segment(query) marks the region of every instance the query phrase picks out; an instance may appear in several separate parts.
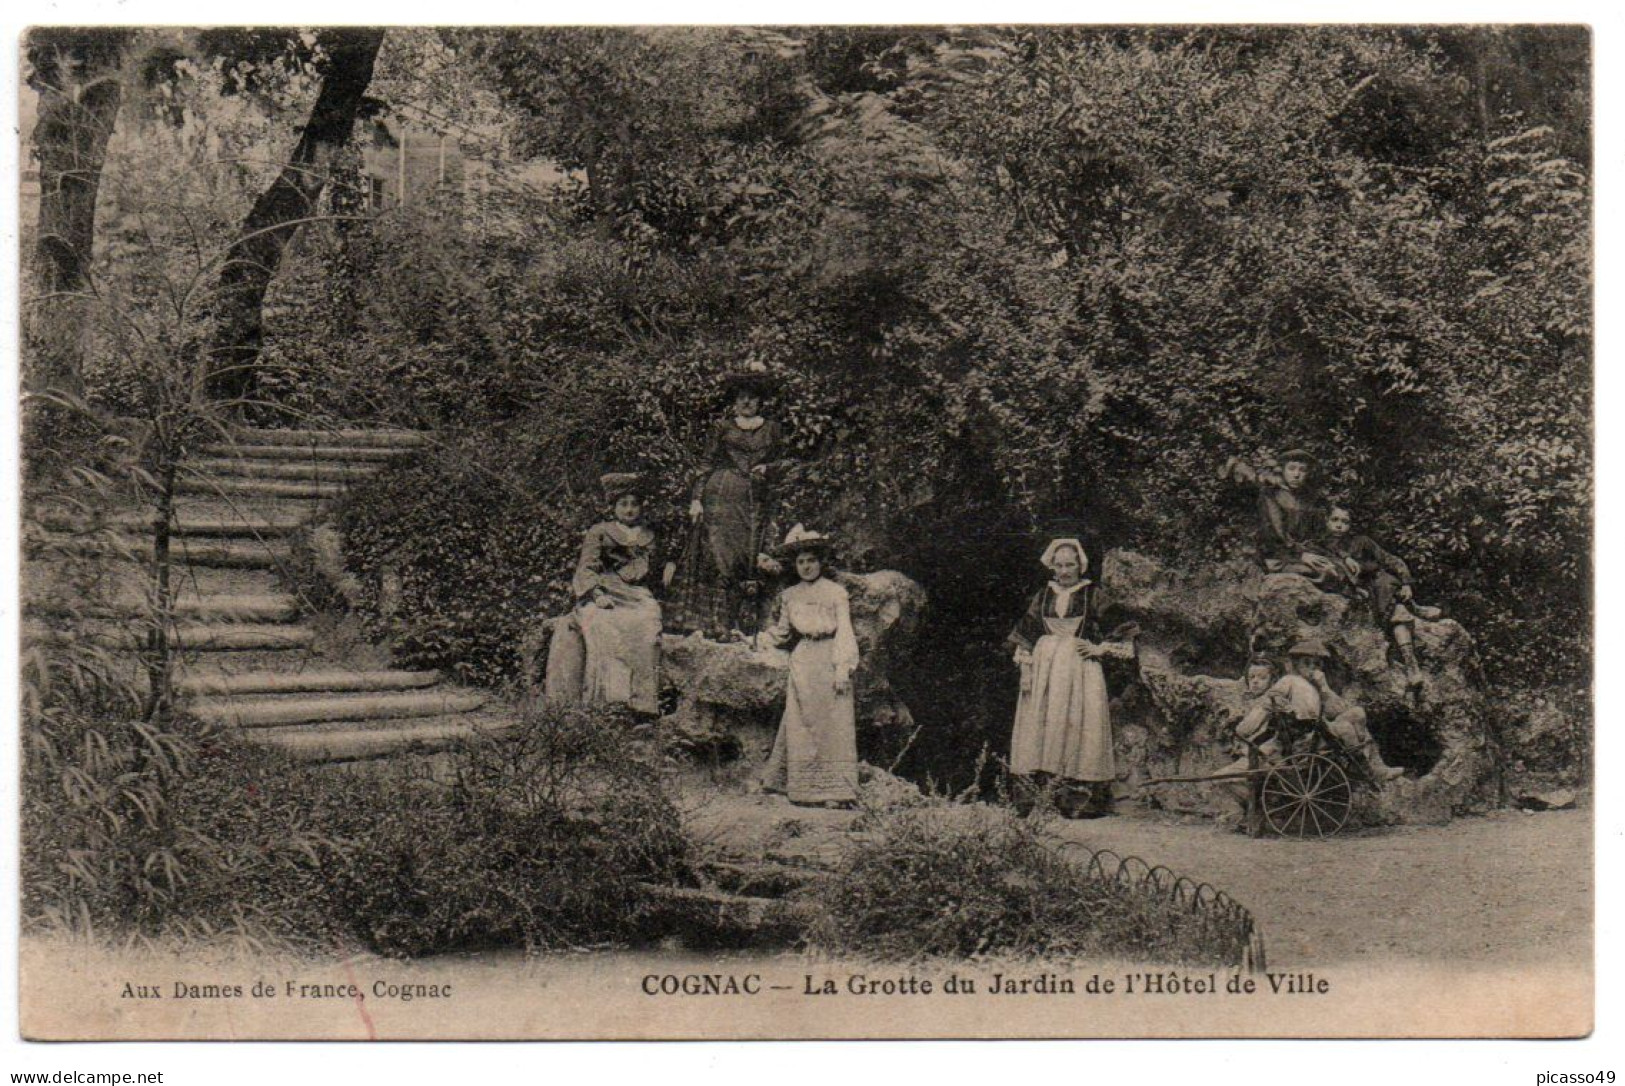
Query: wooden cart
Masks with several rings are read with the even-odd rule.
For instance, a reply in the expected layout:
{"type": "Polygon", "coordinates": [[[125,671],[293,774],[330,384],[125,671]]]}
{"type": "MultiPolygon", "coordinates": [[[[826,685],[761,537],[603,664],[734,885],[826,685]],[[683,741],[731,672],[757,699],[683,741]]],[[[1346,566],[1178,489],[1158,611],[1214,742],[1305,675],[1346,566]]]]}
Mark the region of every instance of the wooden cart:
{"type": "Polygon", "coordinates": [[[1178,783],[1205,783],[1232,780],[1248,780],[1247,831],[1254,838],[1268,831],[1282,837],[1321,838],[1336,834],[1348,823],[1357,790],[1377,790],[1361,750],[1348,748],[1330,733],[1322,721],[1298,728],[1295,734],[1277,734],[1280,750],[1272,755],[1248,741],[1247,770],[1201,776],[1152,778],[1141,783],[1141,787],[1178,783]]]}

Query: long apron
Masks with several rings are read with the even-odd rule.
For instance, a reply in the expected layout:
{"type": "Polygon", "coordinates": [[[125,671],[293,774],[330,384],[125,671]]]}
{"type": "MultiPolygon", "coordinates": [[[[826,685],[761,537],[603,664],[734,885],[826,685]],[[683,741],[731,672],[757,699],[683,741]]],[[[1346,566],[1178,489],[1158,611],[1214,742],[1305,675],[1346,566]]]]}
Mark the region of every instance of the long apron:
{"type": "Polygon", "coordinates": [[[1082,616],[1069,618],[1044,617],[1047,633],[1038,640],[1031,654],[1032,683],[1020,694],[1012,737],[1011,770],[1019,774],[1046,772],[1067,779],[1082,781],[1108,781],[1116,778],[1107,689],[1099,660],[1081,658],[1076,651],[1082,616]]]}

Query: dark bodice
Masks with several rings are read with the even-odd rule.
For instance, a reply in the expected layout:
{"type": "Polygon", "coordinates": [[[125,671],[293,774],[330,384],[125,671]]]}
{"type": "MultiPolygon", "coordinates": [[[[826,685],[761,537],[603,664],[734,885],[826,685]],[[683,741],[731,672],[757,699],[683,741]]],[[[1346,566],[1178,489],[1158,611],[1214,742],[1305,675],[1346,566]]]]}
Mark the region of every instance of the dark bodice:
{"type": "Polygon", "coordinates": [[[573,591],[577,598],[588,596],[597,588],[611,589],[642,586],[647,581],[654,563],[655,536],[646,526],[626,526],[611,520],[593,525],[584,535],[582,549],[572,584],[573,591]]]}
{"type": "Polygon", "coordinates": [[[1083,618],[1078,635],[1092,639],[1098,637],[1098,627],[1094,596],[1096,589],[1093,584],[1085,584],[1072,593],[1064,612],[1057,606],[1060,597],[1049,584],[1042,588],[1030,602],[1028,608],[1008,637],[1009,642],[1030,650],[1048,632],[1044,618],[1083,618]]]}
{"type": "Polygon", "coordinates": [[[747,475],[754,468],[772,461],[780,443],[781,429],[775,420],[769,419],[754,430],[744,430],[731,418],[720,420],[714,426],[707,459],[709,471],[728,467],[747,475]]]}

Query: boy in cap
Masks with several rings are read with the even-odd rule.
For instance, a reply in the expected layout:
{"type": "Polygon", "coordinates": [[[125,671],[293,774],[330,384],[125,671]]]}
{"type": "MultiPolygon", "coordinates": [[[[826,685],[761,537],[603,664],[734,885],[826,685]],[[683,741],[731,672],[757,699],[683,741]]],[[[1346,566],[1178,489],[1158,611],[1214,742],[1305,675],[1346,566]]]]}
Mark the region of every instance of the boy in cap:
{"type": "Polygon", "coordinates": [[[1257,469],[1235,457],[1228,460],[1221,471],[1222,477],[1243,485],[1255,485],[1258,489],[1260,554],[1266,571],[1298,573],[1319,583],[1342,575],[1339,564],[1319,553],[1313,541],[1321,522],[1319,509],[1310,496],[1307,484],[1314,462],[1313,456],[1301,447],[1283,451],[1278,457],[1279,469],[1257,469]]]}

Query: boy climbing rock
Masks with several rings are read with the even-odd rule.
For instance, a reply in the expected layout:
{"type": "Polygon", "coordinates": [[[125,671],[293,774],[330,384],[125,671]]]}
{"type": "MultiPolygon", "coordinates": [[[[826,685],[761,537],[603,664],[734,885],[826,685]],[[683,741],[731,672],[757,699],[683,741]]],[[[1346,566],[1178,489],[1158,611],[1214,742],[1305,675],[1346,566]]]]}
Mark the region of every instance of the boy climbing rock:
{"type": "Polygon", "coordinates": [[[1324,533],[1314,545],[1319,552],[1341,564],[1341,577],[1324,585],[1329,590],[1339,591],[1365,601],[1376,624],[1389,630],[1405,668],[1408,685],[1414,689],[1422,685],[1423,678],[1414,647],[1414,625],[1418,618],[1431,620],[1439,617],[1440,610],[1414,601],[1411,572],[1405,562],[1380,546],[1367,535],[1352,533],[1352,517],[1347,509],[1333,505],[1327,515],[1324,533]]]}

